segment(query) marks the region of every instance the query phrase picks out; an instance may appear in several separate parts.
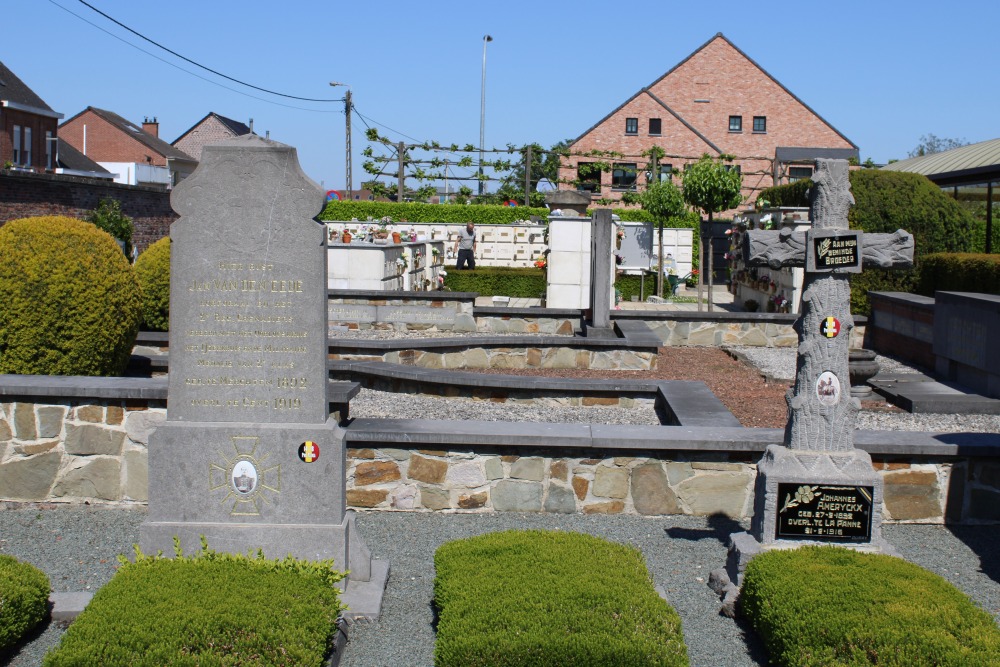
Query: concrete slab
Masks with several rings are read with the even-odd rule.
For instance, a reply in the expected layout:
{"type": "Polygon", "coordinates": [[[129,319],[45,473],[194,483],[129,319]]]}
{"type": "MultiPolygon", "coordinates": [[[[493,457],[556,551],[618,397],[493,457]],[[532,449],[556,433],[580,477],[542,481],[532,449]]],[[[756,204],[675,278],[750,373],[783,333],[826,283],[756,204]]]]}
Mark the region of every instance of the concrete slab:
{"type": "Polygon", "coordinates": [[[384,591],[386,587],[390,571],[389,561],[372,559],[371,564],[371,572],[369,581],[359,581],[349,578],[346,589],[341,595],[341,601],[350,608],[341,615],[350,626],[359,621],[377,621],[380,616],[384,591]]]}
{"type": "Polygon", "coordinates": [[[957,414],[1000,414],[1000,400],[981,395],[953,383],[940,383],[924,375],[914,374],[899,374],[893,379],[883,376],[877,376],[869,381],[876,391],[890,402],[904,410],[917,414],[934,413],[957,414]]]}
{"type": "Polygon", "coordinates": [[[51,616],[54,621],[72,622],[85,609],[93,597],[93,592],[54,592],[50,594],[49,600],[52,607],[51,616]]]}

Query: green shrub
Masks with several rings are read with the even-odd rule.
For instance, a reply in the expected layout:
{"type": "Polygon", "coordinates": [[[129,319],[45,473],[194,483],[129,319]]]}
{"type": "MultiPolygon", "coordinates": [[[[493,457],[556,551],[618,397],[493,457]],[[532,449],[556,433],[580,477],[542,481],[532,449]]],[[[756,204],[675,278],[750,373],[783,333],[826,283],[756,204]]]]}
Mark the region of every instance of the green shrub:
{"type": "Polygon", "coordinates": [[[388,215],[395,223],[404,220],[410,223],[428,222],[433,223],[456,223],[463,224],[469,221],[479,224],[511,224],[518,220],[527,220],[533,215],[545,220],[549,209],[541,208],[497,206],[498,205],[461,205],[360,201],[330,201],[318,218],[324,221],[349,221],[353,218],[364,221],[370,216],[376,220],[388,215]]]}
{"type": "Polygon", "coordinates": [[[950,291],[973,292],[1000,295],[1000,255],[961,253],[934,253],[921,258],[918,293],[933,297],[935,291],[950,291]]]}
{"type": "Polygon", "coordinates": [[[88,215],[87,221],[93,224],[124,244],[124,253],[131,258],[134,227],[132,219],[124,214],[119,201],[109,198],[105,198],[100,200],[97,208],[88,215]]]}
{"type": "Polygon", "coordinates": [[[135,272],[142,290],[143,301],[142,308],[142,324],[148,329],[158,331],[167,331],[169,326],[170,270],[170,237],[164,237],[147,248],[137,259],[134,265],[135,272]]]}
{"type": "Polygon", "coordinates": [[[641,554],[637,549],[577,533],[538,531],[508,531],[448,542],[435,553],[434,601],[439,611],[435,657],[436,667],[575,665],[602,667],[646,665],[688,665],[679,615],[655,592],[641,554]]]}
{"type": "Polygon", "coordinates": [[[88,223],[65,217],[41,217],[9,221],[0,231],[0,373],[71,375],[119,375],[127,365],[139,326],[142,303],[140,287],[131,266],[112,237],[88,223]]]}
{"type": "Polygon", "coordinates": [[[861,553],[848,549],[824,546],[770,551],[752,559],[746,570],[741,596],[741,608],[763,640],[774,663],[788,667],[830,665],[871,665],[909,667],[927,665],[964,667],[996,665],[1000,651],[1000,631],[989,614],[976,606],[960,591],[939,576],[900,559],[882,555],[861,553]]]}
{"type": "Polygon", "coordinates": [[[48,577],[40,570],[30,564],[21,562],[9,555],[0,555],[0,651],[12,646],[47,616],[50,585],[48,577]]]}
{"type": "MultiPolygon", "coordinates": [[[[920,263],[926,255],[939,252],[966,252],[972,248],[977,223],[973,216],[924,176],[910,173],[866,169],[850,172],[850,180],[856,204],[851,209],[849,215],[850,227],[870,233],[892,233],[901,228],[914,235],[915,268],[907,270],[883,269],[865,269],[862,273],[851,276],[851,312],[870,315],[869,291],[889,291],[916,292],[920,263]]],[[[789,185],[767,189],[760,195],[773,204],[789,201],[781,205],[808,205],[808,201],[798,200],[811,185],[811,181],[805,180],[789,185]]]]}
{"type": "Polygon", "coordinates": [[[458,292],[474,292],[484,296],[507,296],[521,298],[539,298],[545,294],[547,287],[545,270],[536,268],[504,267],[479,267],[474,270],[458,270],[453,267],[447,267],[444,285],[449,289],[458,292]]]}
{"type": "Polygon", "coordinates": [[[110,582],[98,591],[89,605],[70,627],[57,647],[46,656],[44,666],[99,665],[108,667],[140,665],[324,665],[336,636],[336,619],[343,608],[335,584],[346,576],[332,569],[333,561],[267,560],[260,556],[222,554],[210,551],[204,541],[201,553],[188,557],[167,558],[141,555],[137,547],[135,564],[120,556],[122,565],[110,582]]]}

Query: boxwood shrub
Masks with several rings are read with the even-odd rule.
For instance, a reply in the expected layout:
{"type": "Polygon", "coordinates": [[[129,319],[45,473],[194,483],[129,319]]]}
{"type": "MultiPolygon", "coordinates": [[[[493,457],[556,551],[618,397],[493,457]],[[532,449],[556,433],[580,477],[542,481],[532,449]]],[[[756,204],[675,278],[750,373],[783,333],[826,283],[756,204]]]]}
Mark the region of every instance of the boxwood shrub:
{"type": "Polygon", "coordinates": [[[522,298],[540,298],[545,295],[547,287],[545,271],[537,268],[503,267],[478,267],[474,270],[457,270],[452,266],[446,267],[445,287],[455,292],[474,292],[484,296],[506,296],[522,298]]]}
{"type": "Polygon", "coordinates": [[[583,534],[547,531],[507,531],[458,540],[442,545],[435,554],[434,602],[439,612],[435,657],[435,667],[489,667],[571,665],[576,667],[677,666],[689,664],[678,614],[655,592],[640,550],[583,534]]]}
{"type": "Polygon", "coordinates": [[[0,555],[0,652],[14,645],[26,634],[48,615],[48,603],[50,587],[49,579],[42,571],[31,565],[20,561],[8,555],[0,555]]]}
{"type": "Polygon", "coordinates": [[[99,665],[107,667],[129,667],[137,665],[297,665],[318,667],[326,663],[336,637],[336,621],[343,608],[335,585],[345,575],[332,569],[332,561],[267,560],[261,555],[235,555],[212,552],[204,543],[200,554],[170,559],[138,553],[134,564],[121,557],[122,566],[65,633],[59,645],[45,656],[44,667],[99,665]]]}
{"type": "Polygon", "coordinates": [[[141,319],[141,291],[132,267],[113,238],[90,223],[65,217],[39,217],[9,221],[0,230],[0,354],[0,373],[68,375],[119,375],[128,363],[141,319]]]}
{"type": "Polygon", "coordinates": [[[964,253],[934,253],[921,259],[919,277],[919,292],[927,296],[933,296],[935,291],[953,291],[974,292],[1000,295],[1000,255],[964,253]]]}
{"type": "Polygon", "coordinates": [[[527,220],[532,216],[538,216],[544,221],[548,215],[548,208],[514,207],[491,205],[461,205],[359,201],[330,201],[318,218],[324,221],[349,221],[353,218],[363,221],[369,216],[376,220],[388,215],[395,222],[405,221],[419,223],[454,223],[463,224],[469,221],[479,224],[511,224],[519,220],[527,220]]]}
{"type": "Polygon", "coordinates": [[[169,324],[170,272],[170,237],[164,237],[147,248],[136,260],[134,269],[142,289],[143,300],[142,309],[143,326],[148,330],[167,331],[169,324]]]}
{"type": "Polygon", "coordinates": [[[917,665],[968,667],[997,665],[1000,654],[1000,631],[991,616],[941,577],[899,558],[822,545],[791,550],[773,550],[753,558],[747,567],[740,600],[742,610],[765,643],[773,663],[787,667],[830,665],[911,667],[917,665]]]}

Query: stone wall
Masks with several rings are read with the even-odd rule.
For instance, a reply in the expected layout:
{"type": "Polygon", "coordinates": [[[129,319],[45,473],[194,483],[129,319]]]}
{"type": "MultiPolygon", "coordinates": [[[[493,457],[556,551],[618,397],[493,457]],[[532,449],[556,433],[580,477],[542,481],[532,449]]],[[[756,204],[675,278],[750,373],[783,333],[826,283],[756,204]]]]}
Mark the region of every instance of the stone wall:
{"type": "Polygon", "coordinates": [[[529,347],[520,346],[504,347],[477,347],[473,345],[466,345],[448,350],[434,351],[426,349],[405,349],[380,352],[369,350],[352,351],[341,342],[329,356],[332,360],[363,361],[377,361],[435,369],[475,369],[540,368],[632,370],[651,370],[656,368],[657,352],[637,351],[622,349],[581,349],[567,346],[529,347]]]}
{"type": "MultiPolygon", "coordinates": [[[[737,452],[532,449],[529,442],[524,448],[490,447],[459,451],[377,447],[348,449],[347,501],[354,508],[379,510],[484,512],[509,511],[562,513],[664,515],[674,514],[705,515],[720,513],[738,519],[749,518],[759,452],[737,452]]],[[[149,435],[166,417],[163,401],[112,401],[20,402],[0,403],[0,501],[19,501],[122,504],[145,503],[147,496],[147,446],[149,435]]],[[[894,521],[940,523],[1000,521],[1000,462],[993,458],[916,456],[872,456],[884,482],[885,519],[894,521]]]]}
{"type": "MultiPolygon", "coordinates": [[[[661,339],[663,346],[744,346],[767,347],[795,347],[798,343],[798,337],[792,326],[797,315],[781,315],[786,321],[765,321],[753,319],[753,314],[742,314],[744,318],[709,319],[693,319],[688,316],[645,320],[651,331],[661,339]]],[[[860,349],[863,345],[866,327],[861,317],[852,331],[850,343],[851,349],[860,349]]]]}
{"type": "Polygon", "coordinates": [[[477,323],[473,313],[475,295],[471,294],[454,297],[439,295],[422,297],[392,293],[374,293],[330,290],[328,300],[328,323],[330,327],[345,327],[352,330],[381,329],[385,330],[408,331],[477,332],[477,323]]]}
{"type": "Polygon", "coordinates": [[[17,402],[0,404],[0,500],[89,502],[145,502],[147,498],[147,446],[149,434],[166,418],[165,402],[100,401],[88,402],[67,401],[52,404],[17,402]]]}

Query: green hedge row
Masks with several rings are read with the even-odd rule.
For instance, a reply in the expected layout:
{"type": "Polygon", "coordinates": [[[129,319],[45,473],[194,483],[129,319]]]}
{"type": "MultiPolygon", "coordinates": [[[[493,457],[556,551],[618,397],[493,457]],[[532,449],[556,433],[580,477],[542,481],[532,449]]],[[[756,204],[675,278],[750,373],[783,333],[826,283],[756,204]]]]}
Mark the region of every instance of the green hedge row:
{"type": "Polygon", "coordinates": [[[533,215],[546,220],[549,210],[545,208],[517,207],[486,205],[466,205],[381,202],[369,201],[330,201],[318,218],[324,221],[349,221],[353,218],[363,221],[369,216],[376,220],[389,215],[394,222],[460,223],[472,221],[476,224],[511,224],[519,220],[527,220],[533,215]]]}
{"type": "Polygon", "coordinates": [[[922,258],[919,275],[919,293],[932,297],[935,291],[953,291],[974,292],[1000,295],[1000,255],[963,253],[935,253],[922,258]]]}
{"type": "Polygon", "coordinates": [[[491,667],[572,665],[576,667],[676,666],[689,665],[678,614],[655,592],[640,550],[579,533],[543,531],[507,531],[458,540],[442,545],[435,554],[434,602],[439,612],[434,664],[438,667],[491,667]]]}
{"type": "MultiPolygon", "coordinates": [[[[868,269],[851,277],[851,312],[870,315],[869,291],[888,291],[917,292],[920,263],[928,254],[942,252],[970,252],[975,241],[978,222],[973,215],[922,175],[899,172],[866,169],[849,172],[855,203],[849,214],[850,227],[872,233],[888,233],[903,229],[913,234],[915,242],[915,268],[907,270],[868,269]]],[[[772,205],[808,206],[805,194],[812,181],[804,180],[792,184],[766,189],[760,195],[772,205]]]]}
{"type": "Polygon", "coordinates": [[[451,266],[446,266],[445,287],[456,292],[474,292],[484,296],[505,296],[521,298],[540,298],[545,295],[547,287],[545,270],[536,268],[498,267],[480,267],[474,270],[458,270],[451,266]]]}
{"type": "Polygon", "coordinates": [[[48,615],[48,604],[50,585],[48,577],[40,570],[30,564],[21,562],[9,555],[0,555],[0,652],[14,645],[48,615]]]}
{"type": "Polygon", "coordinates": [[[860,553],[849,549],[823,546],[769,551],[749,561],[741,594],[741,608],[763,640],[773,663],[787,667],[828,665],[906,667],[921,665],[968,667],[997,665],[1000,654],[1000,629],[989,615],[943,578],[906,561],[884,555],[860,553]]]}
{"type": "Polygon", "coordinates": [[[135,564],[121,556],[122,566],[69,628],[58,646],[45,656],[44,667],[99,665],[106,667],[131,667],[139,665],[298,665],[319,667],[326,663],[336,638],[336,621],[343,607],[335,584],[346,575],[332,569],[332,561],[267,560],[262,557],[213,553],[204,543],[201,553],[191,557],[168,558],[138,554],[135,564]]]}

